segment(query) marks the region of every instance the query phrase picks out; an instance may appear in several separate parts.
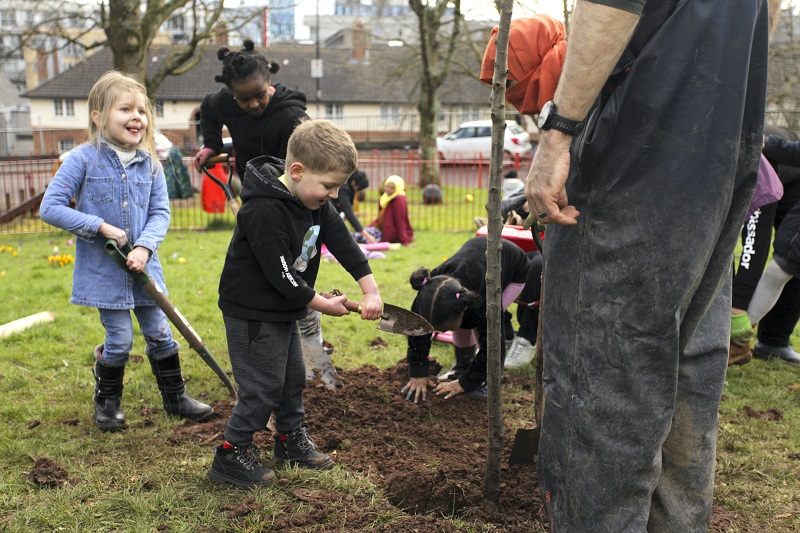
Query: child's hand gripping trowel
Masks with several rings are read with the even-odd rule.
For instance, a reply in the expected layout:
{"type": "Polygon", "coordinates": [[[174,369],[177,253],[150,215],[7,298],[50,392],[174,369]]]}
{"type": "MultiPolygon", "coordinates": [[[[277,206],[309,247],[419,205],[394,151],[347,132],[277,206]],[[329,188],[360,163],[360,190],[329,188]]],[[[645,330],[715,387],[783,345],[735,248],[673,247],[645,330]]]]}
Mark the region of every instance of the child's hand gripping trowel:
{"type": "MultiPolygon", "coordinates": [[[[411,311],[387,303],[383,303],[383,311],[377,328],[383,331],[410,336],[416,336],[429,335],[433,333],[434,329],[430,323],[423,317],[411,311]]],[[[344,302],[344,306],[349,312],[360,313],[363,307],[356,303],[348,300],[344,302]]],[[[321,296],[329,299],[335,296],[340,296],[342,293],[335,289],[330,293],[320,293],[321,296]]]]}
{"type": "Polygon", "coordinates": [[[217,375],[229,391],[232,397],[236,398],[236,391],[229,377],[220,366],[199,336],[179,311],[169,300],[158,285],[148,274],[146,270],[140,273],[130,271],[127,265],[127,254],[133,250],[129,242],[120,249],[115,240],[109,239],[105,245],[105,250],[116,263],[125,271],[132,275],[143,287],[167,316],[191,346],[217,375]]]}

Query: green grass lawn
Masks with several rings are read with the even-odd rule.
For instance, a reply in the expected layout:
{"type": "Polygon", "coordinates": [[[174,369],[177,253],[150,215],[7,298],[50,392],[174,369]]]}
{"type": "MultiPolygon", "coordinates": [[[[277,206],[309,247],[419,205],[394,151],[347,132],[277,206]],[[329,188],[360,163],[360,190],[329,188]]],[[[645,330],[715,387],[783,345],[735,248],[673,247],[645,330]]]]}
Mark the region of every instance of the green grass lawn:
{"type": "MultiPolygon", "coordinates": [[[[269,489],[258,499],[265,507],[260,519],[253,517],[232,526],[218,509],[241,500],[241,493],[211,487],[201,480],[210,461],[208,446],[183,442],[175,447],[166,441],[178,422],[164,417],[151,417],[155,422],[124,433],[102,434],[91,425],[93,379],[91,373],[93,347],[104,339],[96,310],[68,304],[73,265],[57,266],[47,262],[56,245],[61,253],[74,254],[71,234],[59,233],[0,237],[0,324],[42,311],[57,312],[56,320],[0,340],[0,531],[155,531],[169,515],[170,531],[260,531],[268,529],[269,517],[290,505],[279,488],[269,489]],[[47,457],[66,468],[76,484],[54,489],[37,488],[24,477],[39,457],[47,457]]],[[[727,510],[751,517],[768,531],[798,531],[800,521],[800,369],[780,362],[755,361],[729,370],[721,411],[715,503],[727,510]],[[773,408],[781,413],[777,421],[751,416],[773,408]]],[[[171,231],[159,251],[170,296],[224,368],[230,368],[220,312],[216,305],[218,280],[232,227],[223,223],[219,229],[203,232],[171,231]]],[[[410,273],[419,266],[435,267],[474,233],[419,231],[415,245],[387,253],[387,259],[370,261],[385,301],[405,308],[415,296],[408,283],[410,273]]],[[[344,369],[370,364],[386,369],[405,356],[405,338],[376,331],[376,324],[352,316],[323,318],[324,337],[335,345],[335,363],[344,369]],[[390,344],[386,350],[369,350],[369,342],[379,335],[390,344]]],[[[137,409],[160,407],[160,400],[147,364],[131,365],[122,404],[130,419],[142,419],[137,409]]],[[[354,494],[379,494],[366,476],[340,469],[327,473],[289,472],[289,484],[332,487],[354,494]]],[[[226,388],[186,345],[182,359],[189,390],[209,390],[209,400],[226,398],[226,388]]],[[[317,289],[339,289],[358,301],[359,288],[340,265],[327,262],[321,266],[317,289]]],[[[451,349],[436,343],[433,354],[444,364],[452,360],[451,349]]],[[[137,336],[133,353],[144,355],[144,342],[137,336]]],[[[379,522],[391,525],[392,513],[381,515],[379,522]]]]}

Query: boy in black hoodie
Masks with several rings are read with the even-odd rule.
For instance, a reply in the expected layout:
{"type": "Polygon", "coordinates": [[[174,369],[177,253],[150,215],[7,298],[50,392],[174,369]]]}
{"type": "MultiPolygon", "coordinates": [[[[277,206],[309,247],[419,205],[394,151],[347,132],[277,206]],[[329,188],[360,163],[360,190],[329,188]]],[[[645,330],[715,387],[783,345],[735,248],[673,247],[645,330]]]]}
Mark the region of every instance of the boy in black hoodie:
{"type": "Polygon", "coordinates": [[[305,370],[297,321],[305,316],[307,307],[332,316],[347,315],[344,295],[327,299],[316,293],[314,288],[320,260],[319,248],[324,243],[358,283],[363,293],[361,317],[368,320],[378,319],[382,311],[382,301],[368,262],[329,200],[336,199],[339,189],[356,169],[357,153],[349,135],[331,121],[316,120],[305,122],[298,126],[289,141],[286,162],[265,155],[249,161],[241,195],[243,201],[227,253],[219,287],[219,306],[223,313],[232,368],[239,387],[237,401],[225,431],[225,442],[218,447],[208,477],[213,481],[248,488],[268,485],[275,480],[275,473],[259,463],[260,453],[252,442],[254,433],[265,429],[271,414],[275,412],[274,460],[317,470],[333,467],[332,458],[317,451],[302,423],[304,414],[303,397],[305,370]]]}

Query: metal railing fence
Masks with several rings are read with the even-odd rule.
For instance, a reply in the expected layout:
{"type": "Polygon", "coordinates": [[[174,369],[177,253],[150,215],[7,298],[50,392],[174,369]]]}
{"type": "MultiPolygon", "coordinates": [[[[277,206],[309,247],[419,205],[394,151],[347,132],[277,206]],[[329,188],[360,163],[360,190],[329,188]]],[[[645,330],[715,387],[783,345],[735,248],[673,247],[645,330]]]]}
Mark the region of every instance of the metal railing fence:
{"type": "MultiPolygon", "coordinates": [[[[440,164],[441,203],[426,203],[423,198],[423,188],[420,184],[423,163],[416,150],[372,151],[359,153],[359,169],[367,174],[370,184],[362,200],[357,202],[356,210],[362,224],[367,225],[377,217],[379,188],[384,179],[390,175],[399,175],[405,179],[408,201],[409,217],[412,225],[416,230],[454,231],[472,229],[474,216],[485,216],[491,165],[488,160],[478,158],[448,161],[440,164]]],[[[60,231],[44,223],[38,216],[38,208],[41,198],[57,167],[57,158],[15,158],[0,162],[0,235],[52,232],[60,231]]],[[[222,212],[207,212],[203,206],[203,188],[217,186],[193,168],[191,157],[184,157],[183,161],[189,171],[194,197],[185,199],[174,199],[170,201],[172,212],[171,229],[188,229],[201,230],[234,224],[234,216],[223,207],[222,212]]],[[[530,165],[529,158],[504,161],[504,168],[517,168],[521,176],[526,175],[530,165]]]]}

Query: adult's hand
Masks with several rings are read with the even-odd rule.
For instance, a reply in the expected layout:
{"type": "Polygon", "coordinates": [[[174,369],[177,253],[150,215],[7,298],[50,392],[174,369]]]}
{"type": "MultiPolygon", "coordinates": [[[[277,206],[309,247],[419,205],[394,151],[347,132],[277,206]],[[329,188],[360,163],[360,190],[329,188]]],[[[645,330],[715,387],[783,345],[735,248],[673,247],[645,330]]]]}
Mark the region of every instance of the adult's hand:
{"type": "Polygon", "coordinates": [[[569,205],[565,187],[570,165],[569,149],[573,137],[556,130],[547,130],[542,136],[529,174],[526,181],[525,194],[529,204],[531,216],[536,218],[543,223],[552,223],[564,225],[573,225],[577,224],[578,209],[569,205]]]}
{"type": "Polygon", "coordinates": [[[410,401],[413,399],[414,403],[418,403],[420,399],[425,402],[427,398],[427,388],[436,386],[435,385],[432,380],[426,377],[422,377],[418,378],[409,378],[408,383],[401,389],[401,393],[406,393],[406,399],[410,401]]]}
{"type": "Polygon", "coordinates": [[[208,159],[209,158],[217,154],[213,149],[209,148],[203,148],[195,154],[194,163],[194,167],[198,172],[202,172],[203,167],[208,159]]]}

